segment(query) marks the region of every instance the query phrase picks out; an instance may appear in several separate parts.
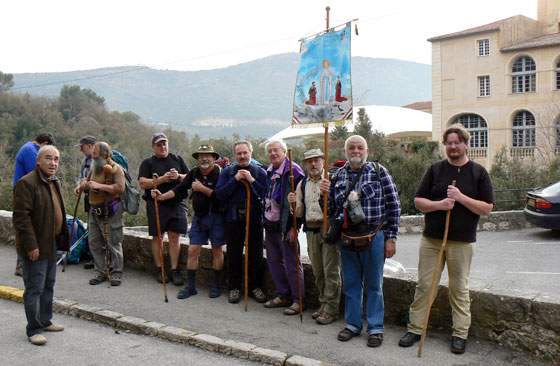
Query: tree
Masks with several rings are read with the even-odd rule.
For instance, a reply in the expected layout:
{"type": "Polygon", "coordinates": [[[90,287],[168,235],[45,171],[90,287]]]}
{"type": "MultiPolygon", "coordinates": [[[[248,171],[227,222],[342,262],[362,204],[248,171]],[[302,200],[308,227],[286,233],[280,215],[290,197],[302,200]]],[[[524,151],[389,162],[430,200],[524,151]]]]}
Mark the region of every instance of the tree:
{"type": "Polygon", "coordinates": [[[105,98],[96,94],[93,90],[87,88],[82,90],[79,85],[64,85],[61,90],[59,100],[59,109],[66,121],[70,121],[74,117],[75,117],[87,107],[89,103],[104,108],[105,98]]]}
{"type": "Polygon", "coordinates": [[[0,71],[0,92],[8,90],[12,87],[14,86],[13,75],[11,74],[5,74],[0,71]]]}
{"type": "Polygon", "coordinates": [[[346,137],[347,139],[349,133],[347,127],[343,125],[344,126],[336,126],[331,133],[331,137],[330,135],[331,140],[335,141],[340,140],[346,140],[346,137]]]}
{"type": "Polygon", "coordinates": [[[364,108],[360,108],[358,111],[358,121],[354,127],[354,133],[363,137],[369,142],[373,136],[373,129],[371,121],[364,108]]]}

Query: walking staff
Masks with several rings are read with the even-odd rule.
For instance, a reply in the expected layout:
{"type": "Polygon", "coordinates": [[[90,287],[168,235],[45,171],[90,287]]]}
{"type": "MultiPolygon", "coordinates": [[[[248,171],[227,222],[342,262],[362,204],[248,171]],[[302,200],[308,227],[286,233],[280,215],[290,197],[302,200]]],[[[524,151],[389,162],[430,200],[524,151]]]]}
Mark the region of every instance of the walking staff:
{"type": "Polygon", "coordinates": [[[245,311],[247,311],[248,301],[248,296],[249,292],[248,290],[249,286],[248,282],[249,258],[249,240],[250,218],[251,189],[249,184],[245,179],[240,181],[245,185],[246,189],[247,198],[246,203],[246,220],[245,243],[245,261],[244,265],[245,269],[244,281],[245,291],[245,311]]]}
{"type": "MultiPolygon", "coordinates": [[[[291,203],[293,215],[293,226],[296,231],[296,237],[294,242],[295,246],[295,251],[297,263],[297,280],[298,286],[299,308],[300,322],[302,322],[302,316],[303,318],[302,311],[303,311],[302,306],[302,299],[301,280],[299,270],[300,265],[299,242],[297,235],[298,232],[297,227],[296,207],[295,203],[291,203]]],[[[291,149],[288,149],[288,159],[289,161],[290,173],[291,193],[295,193],[295,184],[293,171],[291,149]]]]}
{"type": "MultiPolygon", "coordinates": [[[[432,305],[434,300],[434,296],[435,288],[438,282],[439,276],[442,269],[444,253],[447,245],[447,239],[448,235],[451,210],[448,210],[446,214],[444,233],[442,244],[439,254],[438,260],[436,266],[433,276],[429,294],[428,306],[425,318],[423,329],[420,340],[418,354],[416,355],[420,358],[427,331],[428,324],[432,305]]],[[[456,180],[453,179],[452,186],[456,187],[456,180]]]]}
{"type": "MultiPolygon", "coordinates": [[[[167,293],[166,289],[165,268],[163,254],[163,243],[161,235],[161,231],[159,213],[158,201],[158,197],[156,195],[155,199],[155,207],[157,226],[158,240],[160,248],[160,254],[161,266],[163,285],[164,293],[164,297],[166,304],[168,301],[167,293]]],[[[153,184],[154,190],[157,190],[157,181],[158,175],[155,173],[153,173],[153,184]]]]}
{"type": "MultiPolygon", "coordinates": [[[[108,283],[108,287],[111,287],[111,273],[110,268],[111,256],[109,246],[109,226],[108,222],[109,218],[108,212],[109,208],[109,193],[105,191],[104,198],[104,221],[105,229],[106,251],[106,270],[108,283]]],[[[108,185],[109,181],[110,174],[112,173],[113,167],[108,162],[103,166],[103,170],[105,175],[105,184],[108,185]]]]}

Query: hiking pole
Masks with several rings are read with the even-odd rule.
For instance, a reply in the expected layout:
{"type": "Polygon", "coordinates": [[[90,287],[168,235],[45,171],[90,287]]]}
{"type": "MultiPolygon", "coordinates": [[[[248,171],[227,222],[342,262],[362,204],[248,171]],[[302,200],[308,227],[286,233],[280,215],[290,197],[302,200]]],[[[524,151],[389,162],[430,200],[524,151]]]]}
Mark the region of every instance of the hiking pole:
{"type": "MultiPolygon", "coordinates": [[[[166,287],[165,268],[164,266],[163,243],[161,234],[160,221],[158,203],[158,199],[157,194],[154,200],[156,215],[157,228],[159,247],[160,245],[160,257],[162,274],[164,294],[164,298],[166,303],[168,302],[166,287]]],[[[157,173],[153,173],[153,189],[157,189],[157,180],[158,176],[157,173]]]]}
{"type": "Polygon", "coordinates": [[[62,272],[65,272],[65,269],[67,264],[70,251],[70,248],[72,245],[72,240],[74,233],[74,226],[76,221],[76,217],[79,204],[82,192],[80,188],[73,214],[73,218],[71,228],[71,233],[69,237],[69,250],[67,253],[66,251],[66,256],[62,270],[62,272]]]}
{"type": "MultiPolygon", "coordinates": [[[[431,309],[434,298],[435,288],[437,284],[443,262],[443,257],[445,249],[447,244],[447,240],[450,218],[451,210],[447,210],[446,217],[444,233],[442,244],[439,254],[438,261],[435,268],[430,289],[429,296],[428,306],[426,314],[422,333],[417,356],[420,358],[421,356],[424,341],[426,336],[428,323],[431,309]]],[[[453,180],[451,185],[456,186],[456,180],[453,180]]]]}
{"type": "Polygon", "coordinates": [[[64,255],[57,261],[56,265],[59,265],[62,261],[66,259],[66,258],[79,244],[85,240],[88,235],[88,230],[86,230],[82,236],[72,245],[66,255],[62,254],[64,255]]]}
{"type": "Polygon", "coordinates": [[[246,220],[245,243],[245,264],[244,262],[245,270],[244,284],[245,288],[245,306],[244,310],[247,311],[248,303],[248,294],[249,290],[248,283],[248,272],[249,250],[249,238],[250,216],[250,212],[251,190],[249,184],[246,180],[242,179],[241,182],[245,185],[246,189],[247,196],[246,205],[246,220]]]}
{"type": "MultiPolygon", "coordinates": [[[[108,284],[109,289],[111,286],[111,279],[110,266],[111,256],[109,246],[108,214],[109,204],[108,202],[109,194],[108,192],[105,192],[104,198],[104,211],[105,209],[104,216],[105,231],[106,253],[106,268],[108,284]]],[[[112,172],[112,166],[107,163],[103,166],[103,170],[105,175],[105,184],[108,185],[109,183],[109,176],[112,172]]]]}
{"type": "MultiPolygon", "coordinates": [[[[298,294],[299,300],[299,308],[300,322],[302,322],[303,317],[302,313],[303,309],[302,298],[302,293],[301,284],[300,271],[301,261],[300,263],[299,245],[297,224],[296,209],[296,203],[291,203],[292,210],[293,214],[293,226],[296,233],[295,236],[295,244],[297,271],[298,294]]],[[[291,193],[295,193],[295,184],[293,172],[292,158],[291,153],[291,149],[288,149],[288,154],[290,173],[291,193]]]]}

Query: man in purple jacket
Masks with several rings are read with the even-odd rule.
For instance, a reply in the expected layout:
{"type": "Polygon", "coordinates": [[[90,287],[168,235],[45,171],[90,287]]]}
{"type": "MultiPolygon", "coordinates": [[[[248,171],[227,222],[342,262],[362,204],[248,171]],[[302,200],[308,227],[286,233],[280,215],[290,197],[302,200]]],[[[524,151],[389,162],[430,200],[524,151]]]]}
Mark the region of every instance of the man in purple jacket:
{"type": "MultiPolygon", "coordinates": [[[[287,147],[282,140],[271,140],[265,146],[265,150],[270,160],[271,164],[267,170],[267,180],[264,193],[264,214],[263,223],[265,230],[265,241],[269,270],[278,292],[278,296],[263,305],[268,308],[287,307],[284,311],[285,316],[299,314],[299,297],[297,271],[299,272],[301,286],[302,300],[305,293],[303,274],[303,268],[300,261],[298,265],[295,243],[297,239],[297,228],[293,226],[293,218],[287,196],[291,192],[290,173],[290,162],[286,155],[287,147]]],[[[301,167],[293,162],[294,186],[305,176],[301,167]]]]}

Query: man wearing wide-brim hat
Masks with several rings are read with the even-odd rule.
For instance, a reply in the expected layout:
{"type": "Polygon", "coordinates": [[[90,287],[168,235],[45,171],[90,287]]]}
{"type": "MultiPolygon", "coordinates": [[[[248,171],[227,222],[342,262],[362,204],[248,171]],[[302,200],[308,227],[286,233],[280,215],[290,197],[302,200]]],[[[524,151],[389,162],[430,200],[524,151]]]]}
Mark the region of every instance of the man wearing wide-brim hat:
{"type": "Polygon", "coordinates": [[[189,232],[189,242],[187,267],[188,285],[178,293],[178,299],[184,299],[197,294],[196,285],[196,276],[198,268],[198,262],[202,246],[211,242],[213,255],[213,273],[214,277],[209,294],[210,299],[219,297],[221,293],[220,280],[224,262],[222,247],[225,243],[225,227],[224,216],[220,211],[220,204],[213,193],[220,175],[221,169],[214,162],[220,157],[211,145],[202,145],[191,155],[198,160],[199,166],[191,170],[182,182],[171,190],[163,194],[156,190],[152,190],[152,198],[158,196],[158,200],[164,202],[175,197],[185,195],[191,187],[193,192],[191,196],[193,209],[195,214],[189,232]]]}
{"type": "MultiPolygon", "coordinates": [[[[149,233],[152,237],[152,252],[156,268],[154,272],[158,281],[163,282],[162,266],[155,207],[155,202],[151,194],[151,189],[154,188],[153,181],[153,173],[157,174],[157,187],[160,192],[165,193],[177,186],[184,178],[190,170],[181,156],[169,152],[169,145],[167,137],[164,133],[159,132],[152,135],[152,147],[155,154],[141,162],[139,170],[139,179],[140,187],[145,190],[143,197],[146,201],[146,206],[148,219],[149,233]]],[[[167,232],[169,241],[169,254],[171,262],[171,280],[177,286],[182,286],[183,280],[178,266],[181,250],[179,239],[181,234],[187,234],[187,207],[184,201],[185,195],[181,195],[162,203],[158,206],[161,235],[167,232]]]]}
{"type": "Polygon", "coordinates": [[[319,183],[323,174],[324,166],[324,156],[320,149],[312,149],[304,153],[303,161],[308,173],[297,186],[296,193],[289,193],[288,200],[292,203],[296,202],[296,216],[302,218],[303,230],[306,234],[308,254],[312,265],[316,286],[319,291],[319,297],[320,307],[311,315],[320,324],[330,324],[338,318],[339,306],[341,291],[341,278],[340,274],[341,262],[338,246],[325,243],[321,235],[323,223],[323,211],[319,201],[320,196],[319,183]]]}

